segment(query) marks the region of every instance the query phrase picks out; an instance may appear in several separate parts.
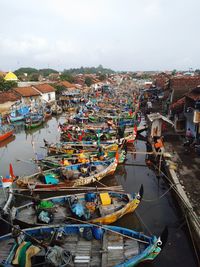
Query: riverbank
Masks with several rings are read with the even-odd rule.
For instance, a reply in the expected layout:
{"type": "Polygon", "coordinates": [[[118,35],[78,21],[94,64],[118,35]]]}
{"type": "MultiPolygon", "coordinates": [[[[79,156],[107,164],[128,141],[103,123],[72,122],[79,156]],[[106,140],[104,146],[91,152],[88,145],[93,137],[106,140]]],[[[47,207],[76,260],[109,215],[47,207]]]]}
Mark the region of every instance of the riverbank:
{"type": "MultiPolygon", "coordinates": [[[[184,138],[176,133],[173,128],[167,127],[162,134],[164,138],[164,147],[166,154],[170,154],[172,156],[170,158],[165,156],[164,155],[162,159],[164,168],[167,174],[167,178],[169,178],[176,197],[182,210],[184,216],[185,222],[188,225],[192,240],[193,241],[195,240],[194,248],[200,251],[200,185],[200,171],[199,167],[200,161],[200,157],[193,149],[189,153],[185,151],[183,144],[184,138]]],[[[161,103],[153,103],[153,112],[160,112],[162,107],[161,103]]],[[[149,141],[153,144],[152,140],[149,141]]]]}

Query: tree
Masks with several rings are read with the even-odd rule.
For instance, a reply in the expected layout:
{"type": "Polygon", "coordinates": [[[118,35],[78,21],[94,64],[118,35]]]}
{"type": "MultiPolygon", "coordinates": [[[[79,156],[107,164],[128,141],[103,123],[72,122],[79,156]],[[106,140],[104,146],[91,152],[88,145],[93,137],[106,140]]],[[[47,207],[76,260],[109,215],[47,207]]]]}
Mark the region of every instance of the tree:
{"type": "Polygon", "coordinates": [[[99,74],[98,78],[100,81],[104,81],[106,78],[106,74],[99,74]]]}
{"type": "Polygon", "coordinates": [[[85,79],[85,83],[89,88],[92,84],[92,79],[90,77],[86,77],[85,79]]]}
{"type": "Polygon", "coordinates": [[[65,90],[67,89],[62,85],[56,84],[53,85],[53,86],[56,90],[56,94],[60,95],[58,94],[60,94],[65,90]]]}
{"type": "Polygon", "coordinates": [[[37,73],[33,73],[29,76],[29,80],[32,81],[38,81],[39,79],[39,75],[41,74],[37,73]]]}
{"type": "Polygon", "coordinates": [[[198,69],[196,69],[195,72],[197,75],[200,75],[200,70],[198,69]]]}
{"type": "Polygon", "coordinates": [[[172,75],[175,75],[177,71],[175,68],[172,72],[172,75]]]}
{"type": "Polygon", "coordinates": [[[70,82],[71,83],[75,82],[74,81],[74,77],[70,74],[66,72],[63,72],[60,77],[61,80],[70,82]]]}
{"type": "Polygon", "coordinates": [[[5,81],[3,77],[0,77],[0,91],[7,91],[11,89],[12,88],[17,87],[17,82],[15,81],[5,81]]]}

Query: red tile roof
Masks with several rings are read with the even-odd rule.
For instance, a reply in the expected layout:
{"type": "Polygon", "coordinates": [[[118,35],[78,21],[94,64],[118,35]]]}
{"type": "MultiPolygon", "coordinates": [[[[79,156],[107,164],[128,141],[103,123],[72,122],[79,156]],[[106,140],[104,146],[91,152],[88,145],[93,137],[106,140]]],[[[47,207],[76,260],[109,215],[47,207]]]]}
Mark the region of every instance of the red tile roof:
{"type": "Polygon", "coordinates": [[[62,81],[58,84],[61,85],[62,85],[67,88],[71,88],[75,87],[73,84],[67,81],[62,81]]]}
{"type": "Polygon", "coordinates": [[[6,92],[0,92],[0,104],[3,104],[9,101],[14,101],[12,102],[19,100],[20,100],[20,96],[17,95],[13,92],[10,91],[6,92]]]}
{"type": "Polygon", "coordinates": [[[37,90],[30,86],[28,87],[18,87],[13,89],[16,93],[23,97],[37,96],[41,95],[40,94],[37,90]]]}
{"type": "Polygon", "coordinates": [[[46,93],[55,92],[55,88],[50,85],[46,83],[45,84],[35,85],[34,86],[36,89],[42,93],[46,93]]]}

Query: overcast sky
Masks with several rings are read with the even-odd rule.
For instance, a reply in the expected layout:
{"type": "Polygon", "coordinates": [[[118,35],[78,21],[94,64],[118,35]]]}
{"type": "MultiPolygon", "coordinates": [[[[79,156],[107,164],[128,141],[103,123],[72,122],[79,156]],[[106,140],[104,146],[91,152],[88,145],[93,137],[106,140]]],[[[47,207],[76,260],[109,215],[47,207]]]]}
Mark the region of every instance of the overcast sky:
{"type": "Polygon", "coordinates": [[[60,70],[70,68],[84,66],[97,66],[101,64],[106,67],[116,70],[162,70],[200,68],[200,36],[199,32],[200,18],[200,0],[9,0],[0,0],[0,70],[14,70],[20,67],[53,68],[60,70]]]}

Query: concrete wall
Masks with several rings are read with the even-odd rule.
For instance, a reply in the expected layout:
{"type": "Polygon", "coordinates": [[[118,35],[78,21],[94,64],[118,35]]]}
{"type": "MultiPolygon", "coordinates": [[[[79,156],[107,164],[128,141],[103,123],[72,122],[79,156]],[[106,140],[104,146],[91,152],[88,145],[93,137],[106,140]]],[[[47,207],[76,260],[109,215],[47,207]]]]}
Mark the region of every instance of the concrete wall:
{"type": "Polygon", "coordinates": [[[3,113],[9,111],[10,107],[17,101],[14,102],[10,101],[7,102],[2,104],[0,104],[0,113],[3,113]]]}
{"type": "Polygon", "coordinates": [[[41,95],[41,99],[45,101],[46,102],[56,101],[55,100],[55,92],[51,92],[49,93],[45,93],[41,95]]]}

